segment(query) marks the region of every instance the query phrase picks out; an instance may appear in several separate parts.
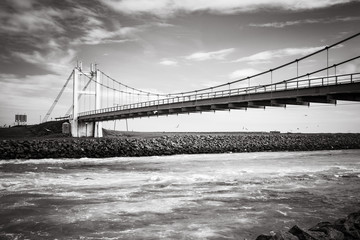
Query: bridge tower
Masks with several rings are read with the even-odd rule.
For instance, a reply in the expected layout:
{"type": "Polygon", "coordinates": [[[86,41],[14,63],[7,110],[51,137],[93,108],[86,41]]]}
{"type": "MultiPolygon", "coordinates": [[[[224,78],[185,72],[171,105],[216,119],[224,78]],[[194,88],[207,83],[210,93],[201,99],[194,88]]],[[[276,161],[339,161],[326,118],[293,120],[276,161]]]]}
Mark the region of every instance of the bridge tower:
{"type": "Polygon", "coordinates": [[[73,73],[73,113],[70,119],[71,129],[71,135],[74,137],[103,137],[102,130],[102,122],[88,122],[84,123],[78,121],[79,111],[79,100],[81,96],[86,94],[89,95],[95,95],[95,106],[94,110],[101,109],[101,72],[95,67],[97,65],[91,64],[90,68],[90,72],[86,73],[82,71],[82,67],[81,64],[74,68],[73,73]],[[80,82],[79,80],[81,75],[86,75],[90,80],[95,82],[95,92],[86,91],[86,89],[80,90],[80,82]]]}
{"type": "MultiPolygon", "coordinates": [[[[95,93],[95,110],[101,109],[101,84],[100,86],[101,80],[101,74],[99,70],[97,68],[95,63],[95,80],[96,84],[95,93]]],[[[96,137],[102,137],[103,135],[102,126],[102,122],[98,121],[99,122],[94,122],[94,131],[93,136],[96,137]]]]}
{"type": "Polygon", "coordinates": [[[78,137],[78,108],[79,88],[79,67],[77,66],[73,71],[73,105],[72,116],[70,119],[71,129],[71,133],[73,137],[78,137]]]}

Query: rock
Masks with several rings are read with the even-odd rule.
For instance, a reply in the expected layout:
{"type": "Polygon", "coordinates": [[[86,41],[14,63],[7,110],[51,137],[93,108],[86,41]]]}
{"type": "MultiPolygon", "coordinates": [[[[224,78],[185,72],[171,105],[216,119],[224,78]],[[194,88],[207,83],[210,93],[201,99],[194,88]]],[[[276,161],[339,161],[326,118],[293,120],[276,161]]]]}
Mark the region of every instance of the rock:
{"type": "Polygon", "coordinates": [[[256,239],[257,240],[269,240],[273,239],[272,236],[264,235],[263,234],[259,235],[256,239]]]}
{"type": "Polygon", "coordinates": [[[257,240],[297,240],[299,239],[295,236],[287,232],[279,231],[276,232],[272,231],[271,230],[270,235],[263,235],[265,234],[260,235],[255,239],[257,240]]]}
{"type": "Polygon", "coordinates": [[[334,222],[333,227],[337,230],[343,233],[346,240],[351,240],[360,239],[360,211],[351,214],[347,217],[342,219],[338,219],[338,220],[334,222]]]}
{"type": "Polygon", "coordinates": [[[322,232],[326,235],[327,239],[336,240],[344,240],[345,238],[343,233],[339,231],[334,228],[334,225],[329,222],[320,222],[315,226],[309,229],[311,231],[318,232],[322,232]]]}
{"type": "MultiPolygon", "coordinates": [[[[146,138],[129,139],[123,138],[76,138],[56,139],[58,138],[46,139],[42,138],[26,140],[6,140],[0,141],[0,159],[28,158],[61,157],[75,158],[82,157],[109,157],[132,156],[166,155],[177,154],[191,154],[212,153],[235,152],[277,151],[327,150],[332,146],[336,149],[360,148],[360,134],[287,134],[271,135],[271,137],[265,133],[251,134],[230,134],[214,135],[210,134],[196,135],[175,135],[155,137],[150,139],[146,138]]],[[[354,237],[358,237],[358,231],[349,234],[354,237]]],[[[351,226],[347,231],[353,231],[351,226]]]]}
{"type": "Polygon", "coordinates": [[[327,222],[320,222],[313,227],[309,229],[310,233],[300,228],[296,225],[291,228],[288,232],[283,232],[281,231],[277,232],[271,231],[269,235],[259,235],[255,240],[360,240],[360,211],[353,213],[349,214],[346,218],[341,218],[337,220],[333,223],[327,222]]]}
{"type": "Polygon", "coordinates": [[[300,228],[296,225],[292,227],[289,231],[289,233],[293,234],[295,236],[300,240],[319,240],[300,228]]]}
{"type": "Polygon", "coordinates": [[[360,211],[358,212],[352,213],[346,218],[345,225],[346,230],[354,237],[357,239],[360,239],[360,211]]]}
{"type": "Polygon", "coordinates": [[[288,232],[278,231],[277,231],[273,237],[274,240],[298,240],[298,238],[288,232]]]}

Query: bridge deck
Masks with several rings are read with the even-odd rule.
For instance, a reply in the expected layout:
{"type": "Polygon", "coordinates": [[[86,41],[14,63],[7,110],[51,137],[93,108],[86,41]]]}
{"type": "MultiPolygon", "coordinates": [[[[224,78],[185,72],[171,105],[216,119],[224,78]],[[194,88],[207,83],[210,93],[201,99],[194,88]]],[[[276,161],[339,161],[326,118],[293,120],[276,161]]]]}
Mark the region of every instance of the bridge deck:
{"type": "Polygon", "coordinates": [[[108,120],[132,118],[198,112],[235,109],[260,108],[265,108],[266,106],[281,107],[288,105],[309,105],[310,102],[336,104],[336,100],[360,101],[360,73],[341,76],[347,76],[346,80],[340,81],[336,75],[333,83],[327,83],[324,86],[324,78],[309,79],[288,83],[284,82],[271,85],[255,87],[245,90],[235,89],[211,93],[206,93],[147,102],[118,107],[107,108],[89,112],[81,113],[78,119],[81,122],[104,121],[108,120]]]}

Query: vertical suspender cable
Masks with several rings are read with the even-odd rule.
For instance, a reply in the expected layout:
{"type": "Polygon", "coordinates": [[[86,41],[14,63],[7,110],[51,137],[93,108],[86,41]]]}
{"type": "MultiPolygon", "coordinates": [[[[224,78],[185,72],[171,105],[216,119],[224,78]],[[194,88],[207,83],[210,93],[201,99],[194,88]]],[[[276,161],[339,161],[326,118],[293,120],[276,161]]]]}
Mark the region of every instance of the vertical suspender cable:
{"type": "Polygon", "coordinates": [[[272,69],[270,69],[270,82],[271,84],[270,85],[271,87],[270,90],[272,94],[272,86],[273,88],[272,81],[273,83],[272,78],[272,69]]]}
{"type": "Polygon", "coordinates": [[[107,93],[106,97],[107,99],[107,109],[109,106],[109,78],[107,78],[107,82],[106,86],[107,90],[106,89],[107,93]]]}
{"type": "Polygon", "coordinates": [[[329,49],[330,48],[326,47],[327,62],[327,86],[329,83],[329,49]]]}
{"type": "MultiPolygon", "coordinates": [[[[83,97],[82,101],[80,101],[79,108],[79,112],[84,111],[85,111],[86,101],[86,96],[84,96],[83,95],[84,94],[80,92],[78,97],[81,97],[83,96],[83,97]],[[82,106],[83,104],[83,108],[82,110],[82,106]]],[[[82,89],[83,87],[83,81],[85,80],[82,73],[81,75],[80,73],[79,85],[79,89],[82,89]]]]}
{"type": "Polygon", "coordinates": [[[89,92],[90,90],[89,99],[89,111],[91,111],[91,107],[92,97],[92,90],[91,92],[92,88],[92,84],[90,82],[89,92]]]}
{"type": "Polygon", "coordinates": [[[298,59],[296,59],[297,69],[297,90],[299,86],[299,78],[298,80],[299,72],[299,63],[298,59]]]}

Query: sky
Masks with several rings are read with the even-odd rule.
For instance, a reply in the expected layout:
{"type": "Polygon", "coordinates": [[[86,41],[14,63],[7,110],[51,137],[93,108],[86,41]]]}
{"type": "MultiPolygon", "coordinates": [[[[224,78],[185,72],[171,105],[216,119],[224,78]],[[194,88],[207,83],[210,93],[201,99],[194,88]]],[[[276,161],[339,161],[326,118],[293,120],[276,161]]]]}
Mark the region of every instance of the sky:
{"type": "MultiPolygon", "coordinates": [[[[313,52],[359,32],[360,16],[360,1],[350,0],[213,0],[64,0],[1,0],[0,8],[0,125],[14,125],[16,114],[27,114],[28,124],[37,124],[42,120],[78,61],[82,61],[84,70],[89,68],[90,63],[97,63],[100,70],[118,81],[135,88],[158,93],[169,93],[187,91],[213,86],[265,71],[313,52]]],[[[336,105],[326,104],[313,104],[309,106],[288,106],[284,108],[269,107],[265,109],[255,109],[208,112],[127,120],[128,129],[134,131],[271,131],[294,132],[360,132],[360,103],[340,101],[336,105]]],[[[360,55],[360,38],[358,37],[330,51],[329,56],[330,65],[345,59],[360,55]]],[[[67,88],[49,119],[65,115],[72,103],[71,88],[67,88]]],[[[301,63],[300,74],[304,74],[317,68],[326,66],[326,55],[322,54],[301,63]]],[[[274,74],[273,81],[281,81],[296,74],[296,67],[290,67],[285,71],[274,74]]],[[[338,69],[338,73],[360,72],[360,61],[355,61],[338,69]]],[[[126,130],[126,120],[103,123],[107,129],[126,130]]]]}

